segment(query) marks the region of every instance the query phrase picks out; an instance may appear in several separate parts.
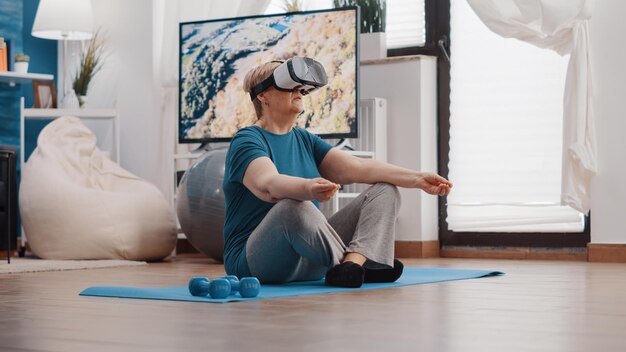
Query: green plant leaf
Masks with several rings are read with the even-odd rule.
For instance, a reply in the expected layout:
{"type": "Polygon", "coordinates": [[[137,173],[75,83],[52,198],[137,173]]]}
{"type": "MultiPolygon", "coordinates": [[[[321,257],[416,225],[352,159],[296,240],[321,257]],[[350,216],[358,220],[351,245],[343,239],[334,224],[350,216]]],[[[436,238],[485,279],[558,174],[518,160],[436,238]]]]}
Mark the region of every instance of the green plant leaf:
{"type": "Polygon", "coordinates": [[[333,0],[333,6],[336,8],[351,6],[356,6],[360,7],[361,25],[361,33],[365,33],[384,32],[386,28],[386,0],[333,0]]]}
{"type": "Polygon", "coordinates": [[[303,0],[283,0],[283,3],[281,7],[286,13],[293,12],[298,12],[303,11],[303,0]]]}
{"type": "Polygon", "coordinates": [[[87,95],[88,88],[90,83],[93,78],[101,68],[103,63],[103,58],[104,42],[100,36],[100,31],[98,30],[91,39],[87,48],[80,54],[80,64],[73,82],[73,89],[77,95],[87,95]]]}

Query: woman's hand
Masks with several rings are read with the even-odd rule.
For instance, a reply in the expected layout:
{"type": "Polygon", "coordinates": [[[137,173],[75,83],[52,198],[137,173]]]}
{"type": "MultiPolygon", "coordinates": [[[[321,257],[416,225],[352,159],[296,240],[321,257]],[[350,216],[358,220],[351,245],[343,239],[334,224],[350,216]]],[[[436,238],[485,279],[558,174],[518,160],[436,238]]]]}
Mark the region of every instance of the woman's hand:
{"type": "Polygon", "coordinates": [[[309,180],[307,187],[312,199],[315,199],[321,202],[327,201],[331,199],[339,189],[340,185],[337,184],[323,178],[315,178],[309,180]]]}
{"type": "Polygon", "coordinates": [[[426,172],[422,172],[418,177],[418,188],[419,188],[428,193],[434,195],[444,196],[450,193],[452,187],[453,187],[452,183],[441,176],[434,173],[426,172]]]}

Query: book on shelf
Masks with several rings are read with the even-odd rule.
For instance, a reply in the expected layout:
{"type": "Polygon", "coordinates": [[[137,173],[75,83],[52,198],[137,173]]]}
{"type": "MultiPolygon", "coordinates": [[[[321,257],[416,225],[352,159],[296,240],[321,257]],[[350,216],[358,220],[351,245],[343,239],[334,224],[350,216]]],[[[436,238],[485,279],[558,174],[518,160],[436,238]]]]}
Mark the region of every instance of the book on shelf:
{"type": "Polygon", "coordinates": [[[0,37],[0,72],[3,71],[8,71],[8,47],[3,37],[0,37]]]}
{"type": "Polygon", "coordinates": [[[7,67],[8,71],[15,71],[14,66],[14,59],[13,54],[14,56],[13,44],[13,40],[5,38],[5,42],[7,57],[7,67]]]}

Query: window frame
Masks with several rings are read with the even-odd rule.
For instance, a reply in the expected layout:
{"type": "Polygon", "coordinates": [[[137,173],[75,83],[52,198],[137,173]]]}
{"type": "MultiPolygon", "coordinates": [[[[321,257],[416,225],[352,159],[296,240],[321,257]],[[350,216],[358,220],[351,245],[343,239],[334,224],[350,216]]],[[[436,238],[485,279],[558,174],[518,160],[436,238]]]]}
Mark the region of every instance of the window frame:
{"type": "MultiPolygon", "coordinates": [[[[425,0],[426,32],[426,41],[424,46],[390,49],[386,50],[388,57],[411,55],[428,55],[437,57],[437,147],[438,173],[447,179],[449,175],[450,129],[450,63],[439,44],[440,40],[448,55],[452,55],[450,51],[450,0],[425,0]]],[[[540,247],[563,248],[586,247],[590,240],[591,218],[590,212],[585,218],[585,224],[584,231],[573,233],[569,232],[545,233],[541,232],[525,233],[517,232],[513,233],[505,232],[453,232],[448,227],[447,220],[447,197],[438,197],[438,208],[439,240],[441,246],[455,246],[478,247],[488,246],[507,247],[540,247]]]]}
{"type": "Polygon", "coordinates": [[[415,55],[424,55],[437,56],[439,52],[438,43],[438,39],[440,38],[439,25],[445,18],[440,19],[438,14],[442,11],[441,6],[448,2],[447,6],[449,9],[449,4],[448,0],[424,0],[425,26],[425,46],[417,46],[400,48],[388,49],[387,52],[387,57],[415,55]]]}

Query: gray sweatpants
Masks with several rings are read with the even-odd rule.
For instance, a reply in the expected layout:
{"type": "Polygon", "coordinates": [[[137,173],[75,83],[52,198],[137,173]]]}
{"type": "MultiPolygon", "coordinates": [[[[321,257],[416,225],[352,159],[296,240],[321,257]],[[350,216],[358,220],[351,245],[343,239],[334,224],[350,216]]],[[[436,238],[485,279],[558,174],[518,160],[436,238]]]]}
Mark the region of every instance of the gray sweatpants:
{"type": "Polygon", "coordinates": [[[400,196],[396,187],[386,183],[379,183],[370,187],[327,220],[322,213],[311,201],[281,200],[273,207],[249,237],[246,247],[247,262],[251,273],[263,283],[281,283],[306,280],[317,280],[323,277],[328,269],[338,264],[347,252],[356,252],[365,256],[367,260],[364,266],[368,268],[390,268],[393,264],[394,254],[395,224],[400,205],[400,196]]]}

